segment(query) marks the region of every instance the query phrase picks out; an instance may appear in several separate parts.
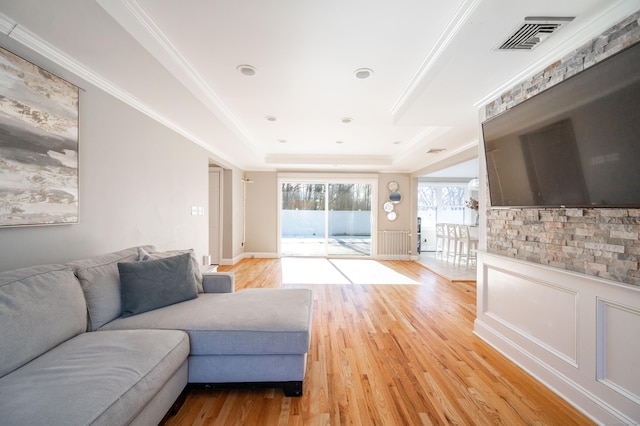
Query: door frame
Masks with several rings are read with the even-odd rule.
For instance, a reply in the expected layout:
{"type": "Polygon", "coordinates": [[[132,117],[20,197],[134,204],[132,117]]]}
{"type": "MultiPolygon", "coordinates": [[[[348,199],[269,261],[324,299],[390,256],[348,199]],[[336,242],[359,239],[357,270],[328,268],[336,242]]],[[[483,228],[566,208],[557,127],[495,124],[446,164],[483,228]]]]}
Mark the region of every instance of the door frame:
{"type": "Polygon", "coordinates": [[[209,181],[208,194],[208,203],[209,217],[208,230],[209,254],[211,257],[211,264],[215,264],[220,265],[222,260],[223,224],[223,169],[219,167],[210,165],[208,169],[208,177],[209,181]],[[218,174],[218,200],[212,200],[211,195],[211,174],[218,174]],[[218,214],[218,226],[217,245],[215,244],[212,248],[212,242],[216,236],[212,236],[211,228],[212,214],[218,214]],[[214,247],[217,249],[218,258],[215,258],[213,251],[214,247]]]}

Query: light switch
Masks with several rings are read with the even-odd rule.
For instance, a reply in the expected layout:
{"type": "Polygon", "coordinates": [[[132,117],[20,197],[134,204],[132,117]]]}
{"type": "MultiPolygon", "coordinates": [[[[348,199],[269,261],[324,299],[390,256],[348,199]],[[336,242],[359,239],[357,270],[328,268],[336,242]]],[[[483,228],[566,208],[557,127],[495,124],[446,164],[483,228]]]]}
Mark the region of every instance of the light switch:
{"type": "Polygon", "coordinates": [[[198,213],[198,207],[196,206],[192,206],[191,210],[191,214],[193,215],[197,215],[198,213]]]}

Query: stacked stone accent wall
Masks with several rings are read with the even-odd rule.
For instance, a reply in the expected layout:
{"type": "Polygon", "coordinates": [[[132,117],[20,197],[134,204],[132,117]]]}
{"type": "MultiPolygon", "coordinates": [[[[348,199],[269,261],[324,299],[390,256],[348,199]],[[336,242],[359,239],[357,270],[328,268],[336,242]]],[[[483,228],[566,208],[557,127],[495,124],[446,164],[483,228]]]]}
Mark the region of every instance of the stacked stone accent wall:
{"type": "MultiPolygon", "coordinates": [[[[493,209],[487,205],[487,250],[492,253],[640,286],[640,209],[591,208],[583,209],[493,209]]],[[[486,119],[490,118],[579,72],[640,41],[640,10],[605,32],[506,92],[485,107],[486,119]]],[[[629,184],[639,186],[639,182],[629,182],[629,184]]],[[[637,142],[640,146],[640,134],[637,142]]]]}

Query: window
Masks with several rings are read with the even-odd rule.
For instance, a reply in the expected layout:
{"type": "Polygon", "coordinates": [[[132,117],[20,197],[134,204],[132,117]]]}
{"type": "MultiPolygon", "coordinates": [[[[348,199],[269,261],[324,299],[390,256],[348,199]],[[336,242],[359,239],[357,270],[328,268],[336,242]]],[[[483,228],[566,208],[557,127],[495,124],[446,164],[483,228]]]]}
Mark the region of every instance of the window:
{"type": "Polygon", "coordinates": [[[450,223],[457,223],[462,224],[465,220],[465,202],[467,199],[467,184],[459,183],[450,183],[420,182],[418,188],[418,215],[421,219],[422,233],[422,238],[427,240],[423,247],[423,251],[431,251],[435,250],[435,226],[437,222],[450,223]]]}

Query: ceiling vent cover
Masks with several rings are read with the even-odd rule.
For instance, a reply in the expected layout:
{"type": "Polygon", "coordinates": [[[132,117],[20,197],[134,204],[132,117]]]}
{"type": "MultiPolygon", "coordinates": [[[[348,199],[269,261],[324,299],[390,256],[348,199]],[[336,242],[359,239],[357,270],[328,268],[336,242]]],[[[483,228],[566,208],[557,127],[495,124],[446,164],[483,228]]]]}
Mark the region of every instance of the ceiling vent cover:
{"type": "Polygon", "coordinates": [[[522,25],[498,47],[498,50],[532,50],[558,30],[562,26],[567,23],[572,21],[575,17],[526,17],[522,25]]]}
{"type": "Polygon", "coordinates": [[[430,149],[425,153],[430,154],[437,154],[442,152],[446,150],[446,148],[434,148],[430,149]]]}

